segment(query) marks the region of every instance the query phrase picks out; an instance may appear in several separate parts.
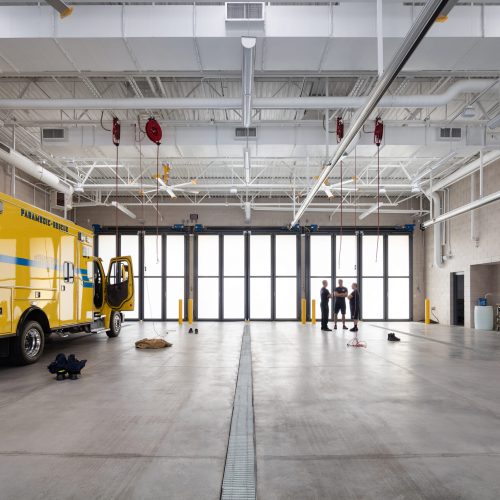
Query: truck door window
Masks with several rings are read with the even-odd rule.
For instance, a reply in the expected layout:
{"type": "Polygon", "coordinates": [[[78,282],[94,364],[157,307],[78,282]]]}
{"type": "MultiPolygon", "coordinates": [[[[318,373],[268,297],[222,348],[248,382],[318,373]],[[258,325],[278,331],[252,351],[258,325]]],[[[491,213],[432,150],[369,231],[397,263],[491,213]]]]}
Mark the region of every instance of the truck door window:
{"type": "Polygon", "coordinates": [[[128,265],[122,261],[112,262],[109,274],[107,292],[109,304],[113,307],[118,307],[127,299],[128,293],[128,284],[130,276],[128,265]]]}
{"type": "Polygon", "coordinates": [[[67,261],[63,263],[63,278],[65,283],[74,283],[74,264],[71,262],[67,262],[67,261]]]}

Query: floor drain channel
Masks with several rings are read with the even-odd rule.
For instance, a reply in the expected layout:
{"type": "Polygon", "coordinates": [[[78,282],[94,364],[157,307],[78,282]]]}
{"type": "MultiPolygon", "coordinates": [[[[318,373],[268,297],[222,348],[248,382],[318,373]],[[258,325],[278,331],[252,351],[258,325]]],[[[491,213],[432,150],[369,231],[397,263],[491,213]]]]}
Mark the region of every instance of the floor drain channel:
{"type": "Polygon", "coordinates": [[[229,439],[221,495],[221,500],[256,500],[256,479],[253,400],[251,348],[250,327],[245,324],[242,342],[239,367],[229,439]]]}

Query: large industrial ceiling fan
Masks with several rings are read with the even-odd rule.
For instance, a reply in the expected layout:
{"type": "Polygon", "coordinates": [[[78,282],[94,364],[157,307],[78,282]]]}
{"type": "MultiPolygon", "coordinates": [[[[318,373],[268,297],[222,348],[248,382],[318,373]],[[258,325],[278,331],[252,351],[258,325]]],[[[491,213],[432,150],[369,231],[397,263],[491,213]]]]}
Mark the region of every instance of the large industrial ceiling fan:
{"type": "MultiPolygon", "coordinates": [[[[192,187],[196,184],[196,180],[192,180],[188,182],[176,184],[177,185],[170,185],[165,182],[162,178],[157,178],[158,186],[160,192],[167,192],[171,198],[176,198],[176,192],[183,192],[191,194],[198,194],[199,192],[195,190],[191,189],[182,189],[185,188],[192,187]]],[[[156,191],[156,188],[145,192],[145,195],[156,191]]]]}

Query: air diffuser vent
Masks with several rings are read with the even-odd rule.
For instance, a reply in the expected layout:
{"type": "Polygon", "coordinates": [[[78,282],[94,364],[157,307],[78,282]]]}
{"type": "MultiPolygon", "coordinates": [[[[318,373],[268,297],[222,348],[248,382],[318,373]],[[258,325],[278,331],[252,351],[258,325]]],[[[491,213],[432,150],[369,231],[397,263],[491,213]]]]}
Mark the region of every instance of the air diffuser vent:
{"type": "Polygon", "coordinates": [[[43,128],[42,131],[42,140],[50,142],[51,141],[62,141],[66,140],[66,129],[62,128],[43,128]]]}
{"type": "Polygon", "coordinates": [[[236,128],[235,129],[235,139],[256,139],[257,135],[257,132],[255,127],[246,128],[242,127],[238,127],[236,128]]]}
{"type": "Polygon", "coordinates": [[[462,137],[462,129],[460,128],[452,128],[446,127],[448,128],[440,128],[439,131],[439,139],[442,140],[460,140],[462,137]]]}
{"type": "Polygon", "coordinates": [[[264,2],[226,2],[226,21],[245,21],[260,22],[264,21],[264,2]]]}

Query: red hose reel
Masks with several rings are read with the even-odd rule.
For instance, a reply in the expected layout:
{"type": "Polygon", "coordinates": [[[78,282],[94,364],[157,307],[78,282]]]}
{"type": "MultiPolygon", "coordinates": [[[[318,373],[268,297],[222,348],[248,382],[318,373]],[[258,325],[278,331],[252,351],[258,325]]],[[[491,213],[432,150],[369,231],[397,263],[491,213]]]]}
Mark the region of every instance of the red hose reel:
{"type": "Polygon", "coordinates": [[[145,129],[147,137],[153,142],[159,146],[161,142],[162,136],[162,129],[160,125],[157,120],[151,117],[146,124],[145,129]]]}
{"type": "Polygon", "coordinates": [[[117,117],[113,117],[112,128],[112,138],[113,144],[117,147],[118,147],[120,143],[121,127],[119,119],[117,117]]]}
{"type": "Polygon", "coordinates": [[[336,124],[336,128],[337,142],[340,143],[344,136],[344,125],[343,118],[341,117],[337,117],[336,124]]]}
{"type": "Polygon", "coordinates": [[[381,145],[383,137],[384,126],[382,121],[380,117],[377,117],[375,120],[374,138],[374,142],[377,147],[381,145]]]}

